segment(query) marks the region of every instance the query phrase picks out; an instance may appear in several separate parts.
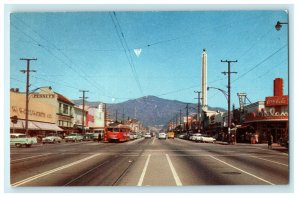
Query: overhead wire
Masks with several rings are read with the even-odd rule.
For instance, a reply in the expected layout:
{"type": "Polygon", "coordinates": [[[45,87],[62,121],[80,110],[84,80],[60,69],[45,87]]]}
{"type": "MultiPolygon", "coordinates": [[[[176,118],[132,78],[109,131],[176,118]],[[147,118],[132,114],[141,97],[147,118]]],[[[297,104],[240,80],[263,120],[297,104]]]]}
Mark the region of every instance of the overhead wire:
{"type": "MultiPolygon", "coordinates": [[[[47,47],[46,46],[41,44],[31,36],[29,35],[25,32],[12,23],[11,23],[13,26],[36,43],[36,45],[42,48],[43,48],[54,57],[65,65],[82,78],[84,79],[93,86],[97,89],[100,88],[94,84],[97,82],[92,82],[83,75],[79,74],[81,73],[85,73],[83,71],[79,72],[66,62],[55,54],[47,47]]],[[[42,36],[34,30],[35,29],[30,28],[30,26],[20,19],[16,18],[24,24],[29,28],[41,38],[52,45],[53,46],[55,50],[59,51],[62,55],[72,63],[75,64],[66,54],[60,51],[58,47],[57,47],[42,36]]],[[[108,95],[101,94],[103,95],[100,95],[109,98],[116,98],[120,99],[117,97],[115,97],[108,95]]],[[[98,83],[97,85],[99,85],[98,83]]],[[[101,93],[101,90],[100,91],[101,93]]]]}
{"type": "Polygon", "coordinates": [[[255,65],[250,68],[249,70],[242,74],[234,80],[231,82],[233,83],[240,79],[255,69],[259,66],[261,65],[271,58],[276,54],[286,47],[287,47],[287,44],[284,45],[271,54],[255,65]]]}
{"type": "Polygon", "coordinates": [[[123,32],[122,31],[121,27],[119,23],[116,15],[114,11],[112,15],[110,12],[110,16],[111,18],[115,29],[120,42],[124,50],[126,57],[131,69],[131,71],[136,83],[141,94],[143,95],[143,93],[141,85],[137,74],[135,68],[131,55],[130,50],[128,46],[123,32]],[[114,15],[115,19],[114,21],[113,17],[114,15]],[[118,28],[119,26],[119,30],[118,28]]]}

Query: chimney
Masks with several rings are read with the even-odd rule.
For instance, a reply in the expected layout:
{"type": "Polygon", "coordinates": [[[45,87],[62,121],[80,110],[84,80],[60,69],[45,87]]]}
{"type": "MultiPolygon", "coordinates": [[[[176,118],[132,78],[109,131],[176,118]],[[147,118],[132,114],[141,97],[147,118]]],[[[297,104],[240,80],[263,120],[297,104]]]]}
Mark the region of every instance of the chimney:
{"type": "Polygon", "coordinates": [[[276,78],[274,81],[274,86],[273,90],[274,92],[273,91],[274,96],[283,96],[283,79],[281,78],[276,78]]]}

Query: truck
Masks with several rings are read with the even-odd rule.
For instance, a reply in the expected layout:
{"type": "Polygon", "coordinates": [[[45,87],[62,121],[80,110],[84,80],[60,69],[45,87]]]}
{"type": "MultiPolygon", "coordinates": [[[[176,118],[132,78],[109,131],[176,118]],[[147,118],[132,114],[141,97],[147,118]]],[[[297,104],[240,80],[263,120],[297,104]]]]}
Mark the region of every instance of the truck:
{"type": "Polygon", "coordinates": [[[172,131],[169,131],[167,134],[169,140],[170,138],[174,139],[175,135],[176,134],[172,131]]]}
{"type": "Polygon", "coordinates": [[[11,133],[10,136],[10,145],[12,146],[19,147],[17,148],[24,146],[29,148],[30,147],[34,144],[37,144],[37,139],[36,137],[32,137],[28,135],[21,133],[11,133]]]}

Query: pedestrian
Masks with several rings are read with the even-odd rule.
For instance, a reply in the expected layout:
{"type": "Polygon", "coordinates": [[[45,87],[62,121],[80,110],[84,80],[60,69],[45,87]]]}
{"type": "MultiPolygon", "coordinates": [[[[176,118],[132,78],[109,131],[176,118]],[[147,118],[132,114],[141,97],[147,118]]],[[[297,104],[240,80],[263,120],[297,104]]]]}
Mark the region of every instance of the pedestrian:
{"type": "Polygon", "coordinates": [[[257,145],[258,141],[258,134],[256,134],[254,135],[255,139],[255,142],[257,145]]]}
{"type": "Polygon", "coordinates": [[[271,133],[270,133],[268,137],[268,149],[272,149],[273,137],[271,133]]]}
{"type": "Polygon", "coordinates": [[[100,143],[101,139],[101,134],[99,132],[98,137],[98,143],[100,143]]]}

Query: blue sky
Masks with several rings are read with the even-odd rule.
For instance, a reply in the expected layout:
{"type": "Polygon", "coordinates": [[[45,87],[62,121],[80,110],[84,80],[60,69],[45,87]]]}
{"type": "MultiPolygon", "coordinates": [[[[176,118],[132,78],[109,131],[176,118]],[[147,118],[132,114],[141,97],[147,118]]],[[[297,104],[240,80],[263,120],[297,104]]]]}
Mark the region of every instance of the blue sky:
{"type": "MultiPolygon", "coordinates": [[[[277,21],[287,22],[287,12],[281,11],[192,11],[190,12],[71,12],[51,13],[15,13],[11,15],[11,30],[10,83],[11,87],[18,87],[21,91],[25,90],[26,75],[18,71],[26,68],[26,62],[18,59],[28,57],[34,57],[39,60],[31,62],[31,69],[38,71],[30,74],[31,89],[43,86],[52,86],[53,90],[73,99],[78,99],[82,93],[78,90],[90,90],[87,94],[89,101],[120,102],[149,95],[157,96],[164,98],[196,103],[194,90],[200,90],[201,80],[201,57],[202,49],[206,47],[208,59],[208,86],[216,87],[227,90],[227,77],[220,72],[227,71],[227,65],[219,60],[239,60],[231,65],[231,70],[239,73],[232,75],[231,94],[233,103],[238,107],[237,92],[246,92],[251,102],[260,101],[273,94],[273,79],[277,77],[284,78],[284,93],[288,95],[288,63],[287,26],[283,25],[281,31],[276,31],[274,27],[277,21]],[[142,49],[140,56],[136,56],[133,51],[138,48],[142,49]]],[[[208,91],[208,106],[227,108],[226,100],[222,93],[212,89],[208,91]]]]}

